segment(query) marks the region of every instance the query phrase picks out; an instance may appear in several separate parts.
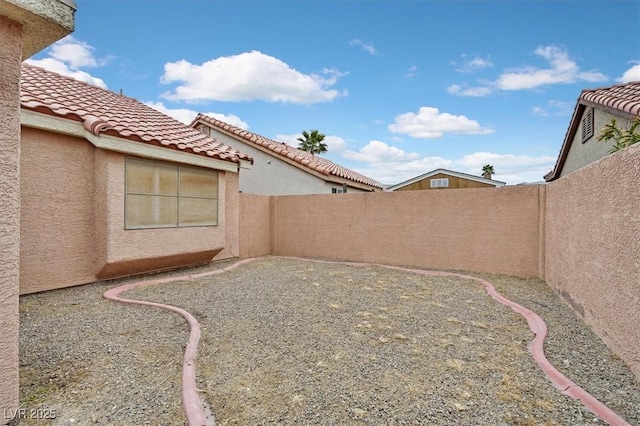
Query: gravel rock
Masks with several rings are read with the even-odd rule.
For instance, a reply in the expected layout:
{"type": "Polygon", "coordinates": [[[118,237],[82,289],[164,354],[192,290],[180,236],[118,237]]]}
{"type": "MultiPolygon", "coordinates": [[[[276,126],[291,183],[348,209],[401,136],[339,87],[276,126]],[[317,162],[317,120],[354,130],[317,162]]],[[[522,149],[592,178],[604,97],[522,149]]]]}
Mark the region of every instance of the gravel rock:
{"type": "MultiPolygon", "coordinates": [[[[444,425],[545,424],[579,425],[602,423],[578,402],[562,394],[548,381],[527,350],[533,336],[522,316],[493,300],[479,283],[457,278],[423,276],[374,266],[359,267],[266,257],[222,274],[196,280],[138,288],[122,296],[176,305],[195,315],[202,329],[197,361],[198,389],[220,424],[440,424],[444,425]]],[[[104,290],[139,278],[93,284],[25,296],[20,298],[20,392],[22,408],[55,410],[57,418],[51,423],[152,425],[185,424],[180,392],[182,354],[188,335],[187,322],[174,313],[154,308],[119,304],[101,298],[104,290]]],[[[632,424],[640,424],[640,394],[638,384],[628,368],[591,332],[578,316],[541,281],[477,273],[493,283],[501,294],[537,312],[549,325],[546,356],[562,372],[632,424]]],[[[159,274],[163,276],[192,274],[228,266],[231,262],[218,262],[207,266],[159,274]]],[[[44,424],[32,419],[21,419],[19,424],[44,424]]]]}

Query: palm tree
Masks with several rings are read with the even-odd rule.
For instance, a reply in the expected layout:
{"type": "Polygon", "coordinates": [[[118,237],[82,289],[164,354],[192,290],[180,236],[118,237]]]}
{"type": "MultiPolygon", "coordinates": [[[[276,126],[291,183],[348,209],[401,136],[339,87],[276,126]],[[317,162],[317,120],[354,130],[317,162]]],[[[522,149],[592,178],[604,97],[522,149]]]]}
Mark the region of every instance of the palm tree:
{"type": "Polygon", "coordinates": [[[491,179],[493,174],[494,174],[494,169],[492,165],[488,164],[482,167],[482,174],[483,178],[487,179],[491,179]]]}
{"type": "Polygon", "coordinates": [[[311,130],[310,132],[304,131],[302,133],[302,137],[300,137],[296,140],[300,141],[299,148],[302,150],[309,152],[314,156],[315,153],[321,154],[322,153],[327,152],[327,144],[321,141],[325,140],[325,135],[321,133],[317,130],[311,130]]]}

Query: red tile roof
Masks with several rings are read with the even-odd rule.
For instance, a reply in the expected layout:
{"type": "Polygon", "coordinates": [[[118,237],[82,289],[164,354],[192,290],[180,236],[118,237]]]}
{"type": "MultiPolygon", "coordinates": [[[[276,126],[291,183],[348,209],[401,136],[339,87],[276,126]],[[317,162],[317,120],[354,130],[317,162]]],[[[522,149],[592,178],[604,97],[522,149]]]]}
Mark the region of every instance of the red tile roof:
{"type": "Polygon", "coordinates": [[[283,143],[248,131],[203,114],[199,114],[192,122],[190,126],[194,127],[199,123],[204,123],[213,128],[236,137],[242,139],[250,145],[261,147],[266,150],[274,156],[280,156],[285,157],[294,162],[302,168],[318,172],[326,176],[330,175],[349,180],[375,188],[383,189],[382,184],[372,179],[330,161],[320,156],[309,153],[283,143]]]}
{"type": "Polygon", "coordinates": [[[37,67],[24,63],[22,67],[21,91],[20,100],[22,108],[82,123],[86,130],[97,136],[102,134],[163,147],[221,160],[237,163],[241,160],[252,161],[250,157],[134,99],[37,67]]]}
{"type": "Polygon", "coordinates": [[[614,114],[619,115],[631,120],[640,116],[640,81],[636,81],[612,86],[593,89],[586,89],[582,91],[579,97],[557,160],[553,170],[544,176],[545,181],[549,182],[559,178],[570,149],[572,143],[579,126],[582,115],[587,106],[603,109],[614,114]]]}
{"type": "Polygon", "coordinates": [[[596,104],[612,108],[621,112],[636,116],[640,116],[640,81],[617,85],[609,87],[584,90],[582,91],[579,99],[596,104]]]}

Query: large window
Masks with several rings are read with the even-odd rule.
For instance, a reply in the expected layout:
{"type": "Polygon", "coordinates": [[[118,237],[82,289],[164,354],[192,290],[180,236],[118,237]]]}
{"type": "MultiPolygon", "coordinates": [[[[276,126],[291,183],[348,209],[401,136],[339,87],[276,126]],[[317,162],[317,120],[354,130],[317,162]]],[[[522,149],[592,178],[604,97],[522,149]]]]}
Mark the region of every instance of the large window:
{"type": "Polygon", "coordinates": [[[125,213],[125,229],[134,229],[194,226],[208,226],[217,225],[218,217],[218,172],[200,168],[173,164],[150,160],[127,157],[126,162],[126,190],[125,213]]]}

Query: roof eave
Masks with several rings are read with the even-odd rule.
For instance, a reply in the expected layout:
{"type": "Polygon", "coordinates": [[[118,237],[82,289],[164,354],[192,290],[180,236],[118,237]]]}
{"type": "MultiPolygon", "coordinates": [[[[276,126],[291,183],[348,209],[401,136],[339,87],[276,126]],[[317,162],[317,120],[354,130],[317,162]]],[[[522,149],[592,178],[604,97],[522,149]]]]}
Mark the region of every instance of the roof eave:
{"type": "MultiPolygon", "coordinates": [[[[194,127],[198,124],[203,124],[208,126],[214,130],[234,139],[239,142],[247,144],[256,149],[270,156],[283,161],[305,172],[320,178],[328,182],[347,183],[349,186],[371,191],[382,191],[382,185],[378,186],[336,175],[320,164],[311,161],[304,164],[295,160],[294,157],[290,157],[291,152],[281,151],[277,152],[265,146],[254,139],[259,139],[257,135],[245,130],[240,134],[215,124],[212,120],[219,121],[211,118],[199,112],[189,126],[194,127]]],[[[272,142],[279,143],[277,140],[272,142]]]]}
{"type": "Polygon", "coordinates": [[[555,165],[551,172],[544,176],[545,181],[549,182],[557,179],[559,174],[563,167],[565,162],[572,142],[579,126],[580,118],[587,106],[585,102],[579,99],[578,99],[568,128],[555,165]]]}
{"type": "Polygon", "coordinates": [[[168,161],[178,162],[208,168],[233,172],[237,172],[242,160],[233,161],[215,158],[203,153],[190,152],[167,146],[150,144],[116,136],[95,134],[86,129],[82,122],[22,108],[20,118],[21,125],[23,126],[85,139],[97,148],[127,154],[168,161]]]}
{"type": "Polygon", "coordinates": [[[561,147],[559,155],[553,170],[543,177],[548,182],[558,179],[566,161],[570,148],[579,127],[580,120],[586,107],[592,107],[629,120],[637,119],[638,115],[607,104],[603,102],[595,102],[591,99],[596,92],[613,89],[629,85],[638,85],[640,82],[635,81],[613,86],[582,90],[579,97],[569,126],[561,147]]]}

